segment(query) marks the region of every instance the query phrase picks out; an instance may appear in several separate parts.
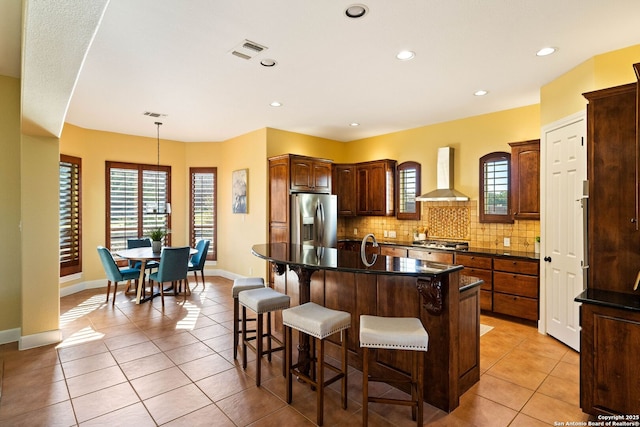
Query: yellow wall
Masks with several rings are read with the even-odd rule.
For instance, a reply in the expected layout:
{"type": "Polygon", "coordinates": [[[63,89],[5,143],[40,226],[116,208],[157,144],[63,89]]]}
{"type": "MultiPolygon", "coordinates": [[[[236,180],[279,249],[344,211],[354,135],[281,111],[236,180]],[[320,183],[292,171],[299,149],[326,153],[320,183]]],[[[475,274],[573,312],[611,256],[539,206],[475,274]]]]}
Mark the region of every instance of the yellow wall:
{"type": "Polygon", "coordinates": [[[540,138],[539,105],[523,107],[437,124],[350,142],[347,145],[347,158],[352,162],[359,162],[387,158],[402,162],[411,160],[421,163],[422,178],[421,183],[423,193],[436,188],[436,168],[437,148],[445,146],[454,147],[454,187],[474,200],[478,198],[479,158],[485,154],[495,151],[511,151],[507,143],[540,138]]]}
{"type": "MultiPolygon", "coordinates": [[[[21,327],[21,258],[20,207],[21,203],[20,154],[21,149],[20,128],[20,80],[8,77],[0,76],[0,146],[2,150],[0,157],[0,272],[0,288],[2,292],[0,299],[0,332],[21,327]]],[[[32,255],[26,259],[35,259],[32,255]]]]}
{"type": "Polygon", "coordinates": [[[59,182],[59,164],[58,139],[53,137],[38,137],[23,135],[21,146],[21,185],[22,257],[23,261],[22,270],[22,337],[58,329],[59,309],[58,276],[59,272],[59,213],[58,204],[59,182]]]}
{"type": "Polygon", "coordinates": [[[261,129],[223,142],[215,143],[186,143],[186,152],[187,174],[189,167],[217,167],[217,220],[218,232],[217,236],[218,256],[216,268],[243,276],[261,276],[265,274],[264,262],[251,254],[251,245],[258,243],[263,243],[268,240],[267,217],[267,184],[266,137],[267,129],[261,129]],[[232,214],[232,172],[241,169],[248,169],[247,214],[232,214]]]}
{"type": "MultiPolygon", "coordinates": [[[[106,198],[105,193],[105,161],[114,161],[153,164],[157,164],[157,139],[84,129],[66,123],[60,139],[60,153],[80,157],[82,161],[82,193],[83,277],[78,281],[64,283],[62,287],[72,285],[79,281],[90,281],[105,278],[105,274],[96,252],[96,246],[106,244],[105,213],[106,198]]],[[[188,225],[186,220],[188,213],[188,170],[185,166],[185,143],[166,140],[160,139],[160,164],[171,166],[172,193],[171,236],[172,246],[186,245],[188,241],[188,225]]]]}
{"type": "Polygon", "coordinates": [[[632,64],[640,62],[640,45],[636,45],[599,55],[582,63],[541,88],[540,92],[541,106],[541,125],[544,126],[584,110],[586,106],[586,101],[582,94],[587,92],[634,82],[636,79],[632,64]]]}
{"type": "Polygon", "coordinates": [[[346,147],[349,144],[328,139],[270,128],[267,128],[267,156],[270,157],[288,153],[328,159],[332,160],[337,163],[345,163],[349,161],[347,156],[346,147]]]}

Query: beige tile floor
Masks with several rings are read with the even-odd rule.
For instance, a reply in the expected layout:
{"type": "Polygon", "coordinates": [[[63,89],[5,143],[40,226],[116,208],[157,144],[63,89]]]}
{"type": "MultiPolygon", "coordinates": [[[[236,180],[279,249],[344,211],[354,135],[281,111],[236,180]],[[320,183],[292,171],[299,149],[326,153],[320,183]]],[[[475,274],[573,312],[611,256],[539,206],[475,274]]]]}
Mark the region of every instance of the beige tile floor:
{"type": "MultiPolygon", "coordinates": [[[[262,387],[255,387],[255,363],[249,363],[246,373],[233,358],[231,281],[218,277],[207,277],[206,288],[199,286],[188,299],[167,297],[163,313],[159,299],[137,306],[130,301],[131,297],[119,292],[115,307],[105,303],[105,289],[87,290],[61,299],[61,327],[64,339],[60,344],[18,352],[16,342],[0,346],[0,358],[5,362],[0,405],[0,425],[5,426],[194,426],[300,426],[315,425],[315,394],[300,384],[294,384],[294,402],[288,406],[284,400],[284,380],[281,375],[281,360],[275,357],[272,363],[263,362],[262,387]]],[[[483,315],[482,322],[495,327],[481,338],[481,380],[462,396],[460,406],[449,414],[425,404],[425,426],[548,426],[557,421],[585,421],[589,417],[579,409],[579,354],[553,339],[539,334],[535,328],[483,315]]],[[[348,410],[341,410],[336,383],[327,393],[325,405],[325,426],[352,426],[361,424],[361,372],[351,369],[348,410]]],[[[371,404],[369,421],[373,426],[412,426],[409,409],[371,404]]],[[[400,391],[379,384],[377,392],[395,395],[400,391]]]]}

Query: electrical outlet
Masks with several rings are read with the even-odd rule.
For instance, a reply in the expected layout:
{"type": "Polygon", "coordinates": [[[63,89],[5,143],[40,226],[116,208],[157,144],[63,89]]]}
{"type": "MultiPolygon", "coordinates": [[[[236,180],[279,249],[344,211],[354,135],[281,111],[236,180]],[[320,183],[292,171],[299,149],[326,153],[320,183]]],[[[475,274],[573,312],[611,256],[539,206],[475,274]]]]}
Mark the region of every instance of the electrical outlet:
{"type": "Polygon", "coordinates": [[[357,236],[358,232],[358,229],[356,228],[354,228],[353,234],[357,236]]]}
{"type": "Polygon", "coordinates": [[[396,238],[396,231],[389,231],[389,237],[392,238],[396,238]]]}
{"type": "Polygon", "coordinates": [[[503,246],[506,247],[510,247],[510,238],[508,237],[504,237],[503,246]]]}
{"type": "Polygon", "coordinates": [[[383,236],[385,237],[389,237],[388,232],[389,231],[385,230],[383,232],[383,236]]]}
{"type": "Polygon", "coordinates": [[[251,276],[253,274],[253,270],[252,267],[249,267],[249,275],[251,276]]]}

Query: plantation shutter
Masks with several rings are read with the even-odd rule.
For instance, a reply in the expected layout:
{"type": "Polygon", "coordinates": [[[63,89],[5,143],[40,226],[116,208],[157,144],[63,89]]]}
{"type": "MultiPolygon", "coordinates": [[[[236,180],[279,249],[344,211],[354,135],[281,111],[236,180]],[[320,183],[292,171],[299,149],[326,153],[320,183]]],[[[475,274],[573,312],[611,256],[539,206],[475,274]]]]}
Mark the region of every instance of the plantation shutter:
{"type": "Polygon", "coordinates": [[[191,189],[190,193],[191,204],[190,208],[191,214],[191,227],[190,237],[191,245],[195,246],[198,240],[204,239],[210,241],[209,250],[207,254],[207,260],[217,260],[216,239],[216,168],[190,168],[191,180],[191,189]]]}
{"type": "Polygon", "coordinates": [[[81,272],[82,268],[81,257],[81,159],[76,157],[61,155],[59,169],[59,239],[60,277],[81,272]]]}

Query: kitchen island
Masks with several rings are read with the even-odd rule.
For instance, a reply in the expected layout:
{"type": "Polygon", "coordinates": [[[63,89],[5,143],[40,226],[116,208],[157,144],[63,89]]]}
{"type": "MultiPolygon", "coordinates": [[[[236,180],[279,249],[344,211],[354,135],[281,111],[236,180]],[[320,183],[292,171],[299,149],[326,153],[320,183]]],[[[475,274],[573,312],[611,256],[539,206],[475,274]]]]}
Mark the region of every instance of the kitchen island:
{"type": "MultiPolygon", "coordinates": [[[[330,308],[351,313],[353,326],[349,332],[349,364],[362,370],[362,352],[359,346],[359,317],[364,314],[393,317],[415,317],[420,319],[429,334],[429,351],[425,353],[425,374],[424,401],[448,412],[459,406],[459,397],[479,380],[479,336],[480,324],[479,291],[482,281],[461,275],[462,266],[452,265],[408,258],[370,254],[364,263],[360,253],[332,248],[273,243],[256,245],[252,249],[253,254],[270,262],[274,273],[271,287],[292,297],[292,305],[312,301],[330,308]]],[[[370,374],[404,378],[410,371],[410,358],[406,351],[377,350],[370,374]]],[[[308,358],[308,340],[302,334],[298,346],[300,360],[308,358]]],[[[339,353],[339,343],[334,341],[327,346],[330,354],[337,357],[339,353]]],[[[281,316],[276,316],[276,331],[282,332],[281,316]]]]}

